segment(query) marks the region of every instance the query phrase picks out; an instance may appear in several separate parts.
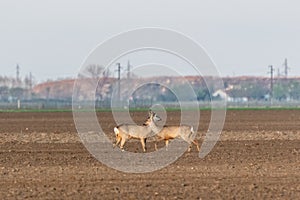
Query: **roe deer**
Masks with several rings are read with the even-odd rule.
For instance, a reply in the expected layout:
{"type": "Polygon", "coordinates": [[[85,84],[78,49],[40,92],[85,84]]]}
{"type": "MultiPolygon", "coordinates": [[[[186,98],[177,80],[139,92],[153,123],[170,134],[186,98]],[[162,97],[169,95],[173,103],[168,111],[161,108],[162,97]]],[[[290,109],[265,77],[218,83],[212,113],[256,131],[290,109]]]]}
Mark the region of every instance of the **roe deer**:
{"type": "Polygon", "coordinates": [[[118,145],[120,142],[120,147],[124,152],[124,145],[127,140],[132,138],[139,139],[140,139],[144,153],[146,150],[146,141],[147,137],[149,137],[152,132],[152,129],[155,129],[156,125],[155,125],[154,121],[159,121],[162,119],[150,110],[149,112],[148,123],[142,126],[130,124],[121,124],[114,128],[114,132],[116,137],[116,143],[112,146],[114,147],[118,145]]]}
{"type": "MultiPolygon", "coordinates": [[[[167,149],[169,142],[169,140],[177,138],[181,138],[185,141],[190,144],[189,147],[188,152],[190,152],[192,144],[196,145],[198,151],[200,151],[200,149],[198,141],[195,139],[191,141],[191,138],[194,133],[195,133],[192,126],[182,125],[180,126],[164,126],[162,127],[152,126],[154,134],[155,133],[156,133],[155,138],[155,150],[157,150],[157,142],[162,141],[160,140],[165,140],[166,148],[167,149]]],[[[150,119],[149,117],[144,124],[146,125],[150,125],[150,123],[153,123],[150,119]]]]}

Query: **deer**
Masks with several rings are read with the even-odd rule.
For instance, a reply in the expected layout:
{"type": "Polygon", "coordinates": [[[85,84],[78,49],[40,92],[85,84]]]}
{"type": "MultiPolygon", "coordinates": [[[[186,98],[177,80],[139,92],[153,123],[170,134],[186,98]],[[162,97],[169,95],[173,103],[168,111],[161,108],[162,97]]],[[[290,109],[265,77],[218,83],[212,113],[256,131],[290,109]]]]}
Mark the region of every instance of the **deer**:
{"type": "Polygon", "coordinates": [[[113,144],[113,148],[119,144],[122,151],[124,151],[124,146],[127,140],[131,139],[132,138],[136,139],[140,139],[143,151],[146,152],[146,140],[150,135],[153,131],[152,130],[157,128],[154,122],[155,121],[159,121],[162,119],[150,110],[148,120],[146,125],[144,122],[143,126],[139,125],[131,124],[122,124],[115,127],[114,126],[114,131],[116,138],[116,142],[117,143],[113,144]]]}
{"type": "MultiPolygon", "coordinates": [[[[198,151],[200,151],[200,149],[198,141],[195,139],[191,141],[191,138],[192,136],[195,132],[193,128],[193,126],[189,126],[185,125],[178,126],[172,125],[174,126],[167,126],[159,127],[155,125],[154,127],[152,124],[153,132],[156,133],[155,138],[155,149],[157,152],[157,143],[162,140],[165,140],[166,150],[168,150],[168,148],[169,140],[177,138],[180,138],[189,143],[188,152],[190,152],[192,147],[192,143],[196,146],[198,151]]],[[[154,125],[156,121],[152,122],[152,121],[149,117],[145,122],[144,124],[147,125],[151,125],[149,124],[154,123],[154,125]]]]}

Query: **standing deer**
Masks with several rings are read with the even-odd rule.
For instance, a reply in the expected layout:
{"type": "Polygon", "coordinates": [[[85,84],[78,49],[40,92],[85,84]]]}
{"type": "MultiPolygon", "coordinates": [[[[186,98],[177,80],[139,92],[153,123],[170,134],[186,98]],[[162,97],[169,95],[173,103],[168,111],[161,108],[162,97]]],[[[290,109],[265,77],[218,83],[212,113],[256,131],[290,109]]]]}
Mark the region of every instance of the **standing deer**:
{"type": "Polygon", "coordinates": [[[162,119],[150,110],[148,119],[147,123],[142,126],[130,124],[125,124],[119,125],[113,129],[116,137],[116,143],[112,146],[114,147],[118,145],[120,142],[120,147],[124,152],[124,145],[127,140],[132,138],[139,139],[140,139],[144,153],[146,150],[146,141],[147,137],[149,137],[152,132],[153,129],[156,129],[156,125],[155,125],[154,121],[159,121],[162,119]]]}
{"type": "MultiPolygon", "coordinates": [[[[200,151],[200,149],[198,141],[195,139],[191,141],[191,138],[194,133],[195,133],[192,126],[183,125],[179,126],[168,126],[158,127],[155,125],[156,126],[152,126],[154,134],[155,133],[156,133],[155,138],[155,150],[157,150],[157,142],[162,141],[160,140],[165,140],[166,148],[167,149],[168,148],[169,140],[177,138],[181,138],[185,141],[190,144],[189,147],[188,152],[190,152],[192,144],[196,145],[198,151],[200,151]]],[[[153,123],[149,117],[144,124],[147,125],[151,125],[149,124],[153,123]]]]}

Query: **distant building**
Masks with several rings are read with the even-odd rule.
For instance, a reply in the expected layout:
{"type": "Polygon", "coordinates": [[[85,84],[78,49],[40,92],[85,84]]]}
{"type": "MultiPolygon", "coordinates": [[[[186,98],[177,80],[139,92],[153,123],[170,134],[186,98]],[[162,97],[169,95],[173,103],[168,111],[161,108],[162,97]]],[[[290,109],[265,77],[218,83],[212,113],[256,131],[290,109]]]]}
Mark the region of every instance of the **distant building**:
{"type": "Polygon", "coordinates": [[[214,92],[212,96],[216,98],[221,98],[219,99],[226,100],[228,102],[248,102],[248,97],[234,97],[228,96],[230,95],[226,92],[222,90],[216,90],[218,91],[214,92]]]}

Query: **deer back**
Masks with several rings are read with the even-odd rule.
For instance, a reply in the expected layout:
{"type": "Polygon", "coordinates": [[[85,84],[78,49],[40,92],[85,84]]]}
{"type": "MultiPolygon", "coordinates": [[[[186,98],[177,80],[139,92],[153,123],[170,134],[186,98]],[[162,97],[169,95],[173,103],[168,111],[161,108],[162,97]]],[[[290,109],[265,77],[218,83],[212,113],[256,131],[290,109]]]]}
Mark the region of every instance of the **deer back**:
{"type": "Polygon", "coordinates": [[[146,138],[151,132],[152,131],[150,127],[148,126],[143,126],[127,124],[124,124],[118,127],[118,129],[124,133],[125,133],[131,136],[131,137],[138,138],[146,138]]]}

